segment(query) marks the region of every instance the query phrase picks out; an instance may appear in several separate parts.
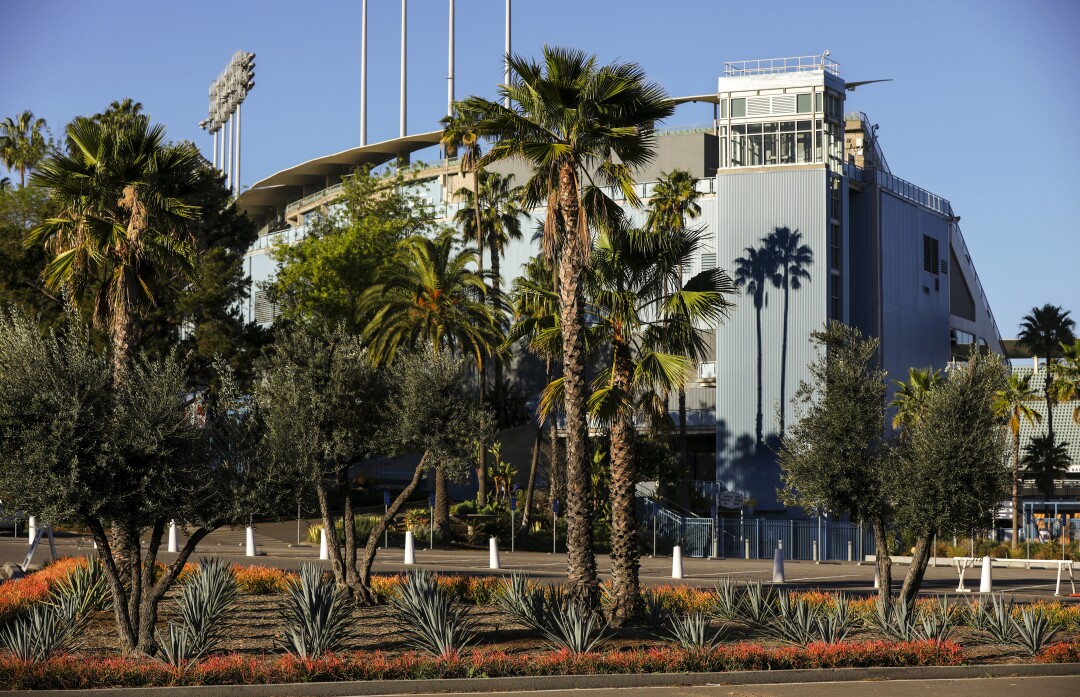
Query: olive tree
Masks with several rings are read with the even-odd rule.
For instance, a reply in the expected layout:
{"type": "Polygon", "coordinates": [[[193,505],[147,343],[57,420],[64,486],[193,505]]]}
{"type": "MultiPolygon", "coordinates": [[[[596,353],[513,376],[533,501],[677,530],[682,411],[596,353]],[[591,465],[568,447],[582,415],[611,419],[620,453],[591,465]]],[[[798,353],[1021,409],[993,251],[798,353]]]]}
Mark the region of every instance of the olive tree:
{"type": "Polygon", "coordinates": [[[1008,439],[994,410],[995,394],[1006,386],[1007,378],[1003,362],[998,356],[973,354],[968,363],[956,365],[949,370],[947,379],[936,384],[925,396],[919,419],[906,429],[905,438],[898,439],[897,456],[887,472],[886,484],[892,500],[896,524],[915,539],[915,550],[901,593],[910,603],[921,586],[935,534],[952,535],[992,527],[995,509],[1007,498],[1010,482],[1008,439]]]}
{"type": "Polygon", "coordinates": [[[117,365],[95,351],[84,327],[65,334],[43,333],[37,323],[14,311],[0,311],[0,497],[15,507],[40,514],[54,524],[77,524],[91,530],[112,596],[119,638],[125,653],[154,655],[158,605],[199,543],[211,531],[257,511],[264,513],[276,490],[289,488],[272,468],[264,468],[254,450],[255,417],[225,379],[222,391],[198,405],[186,388],[184,369],[174,355],[158,361],[139,356],[117,365]],[[191,532],[175,561],[158,577],[155,569],[161,542],[170,520],[189,527],[191,532]],[[140,539],[150,532],[145,550],[140,539]]]}
{"type": "Polygon", "coordinates": [[[811,334],[819,354],[809,367],[811,380],[801,382],[792,400],[796,418],[782,438],[779,460],[783,476],[783,486],[779,493],[786,505],[798,505],[810,510],[825,510],[847,514],[854,520],[870,525],[873,530],[882,599],[887,605],[891,598],[891,564],[888,545],[889,500],[884,480],[890,465],[890,445],[885,436],[886,374],[879,365],[877,340],[864,337],[857,329],[832,321],[824,330],[811,334]]]}

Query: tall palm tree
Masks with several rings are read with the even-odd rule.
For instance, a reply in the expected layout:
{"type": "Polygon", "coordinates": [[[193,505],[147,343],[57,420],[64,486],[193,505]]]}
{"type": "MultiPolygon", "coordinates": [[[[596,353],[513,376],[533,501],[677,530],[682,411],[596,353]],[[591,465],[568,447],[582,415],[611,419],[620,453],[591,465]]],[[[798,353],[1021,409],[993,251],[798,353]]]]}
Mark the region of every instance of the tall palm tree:
{"type": "Polygon", "coordinates": [[[682,228],[663,232],[633,231],[618,235],[600,235],[593,253],[593,263],[586,277],[585,288],[589,302],[593,344],[610,346],[610,358],[594,382],[589,404],[590,412],[609,428],[610,443],[611,554],[615,618],[625,621],[639,610],[638,548],[634,498],[638,480],[635,444],[635,416],[643,409],[661,407],[663,420],[670,421],[666,405],[649,398],[658,391],[666,393],[685,385],[694,370],[687,353],[704,350],[705,339],[697,327],[716,323],[725,318],[731,305],[726,295],[735,292],[734,284],[721,269],[703,271],[682,285],[678,282],[681,270],[700,250],[704,235],[698,230],[682,228]]]}
{"type": "Polygon", "coordinates": [[[1017,342],[1039,357],[1043,357],[1046,362],[1044,377],[1044,395],[1047,413],[1047,433],[1050,443],[1054,442],[1053,419],[1054,393],[1054,360],[1061,355],[1062,344],[1071,344],[1075,339],[1074,333],[1075,321],[1069,316],[1070,312],[1049,303],[1041,307],[1034,307],[1022,320],[1017,342]]]}
{"type": "Polygon", "coordinates": [[[0,160],[6,169],[19,172],[20,187],[25,185],[27,171],[34,169],[47,153],[48,145],[43,132],[47,126],[44,118],[35,119],[32,111],[26,110],[13,119],[7,116],[0,124],[0,160]]]}
{"type": "MultiPolygon", "coordinates": [[[[700,216],[701,208],[697,201],[700,195],[695,186],[696,181],[687,170],[675,169],[668,173],[662,172],[653,190],[647,213],[646,228],[661,235],[667,231],[687,228],[687,222],[700,216]]],[[[686,385],[681,385],[678,391],[679,439],[680,464],[683,475],[683,481],[679,491],[681,503],[684,507],[689,507],[690,487],[689,461],[686,416],[686,385]]],[[[682,287],[684,278],[680,267],[678,277],[678,286],[682,287]]],[[[700,357],[691,356],[692,359],[700,360],[700,357]]]]}
{"type": "MultiPolygon", "coordinates": [[[[467,235],[484,241],[488,249],[491,269],[491,302],[497,317],[501,317],[503,303],[501,285],[501,260],[510,241],[518,241],[522,239],[521,217],[525,215],[521,202],[523,195],[523,187],[513,185],[514,174],[505,175],[481,170],[479,176],[479,198],[472,189],[462,187],[455,194],[467,204],[455,213],[454,221],[467,235]],[[477,210],[481,216],[482,228],[480,234],[476,233],[476,220],[477,210]]],[[[502,379],[501,364],[497,361],[493,364],[496,387],[501,387],[502,379]]]]}
{"type": "Polygon", "coordinates": [[[1056,366],[1056,372],[1053,390],[1053,397],[1056,402],[1060,403],[1076,401],[1072,414],[1072,421],[1080,426],[1080,339],[1076,339],[1071,344],[1061,343],[1061,357],[1056,366]]]}
{"type": "MultiPolygon", "coordinates": [[[[433,240],[419,235],[403,241],[393,262],[383,271],[379,282],[365,292],[361,302],[372,316],[362,335],[378,364],[391,362],[399,348],[417,348],[429,345],[436,354],[442,351],[458,352],[474,361],[479,370],[485,357],[491,354],[502,342],[498,325],[494,322],[491,310],[484,300],[488,292],[487,284],[479,273],[469,268],[475,261],[475,251],[469,248],[455,253],[453,235],[445,234],[433,240]]],[[[445,534],[450,522],[445,470],[439,466],[436,470],[436,500],[434,525],[445,534]]]]}
{"type": "MultiPolygon", "coordinates": [[[[554,378],[555,363],[561,355],[561,328],[558,315],[558,295],[555,290],[552,270],[541,256],[531,258],[525,266],[523,275],[514,280],[512,299],[514,322],[511,326],[504,344],[505,349],[523,339],[529,351],[545,360],[545,386],[550,385],[554,378]]],[[[538,405],[536,416],[536,430],[522,515],[521,528],[527,529],[531,519],[533,497],[545,426],[549,421],[541,412],[538,405]]],[[[556,479],[557,457],[557,430],[552,422],[548,430],[551,437],[549,467],[551,483],[556,479]]],[[[556,496],[553,485],[552,496],[556,496]]]]}
{"type": "Polygon", "coordinates": [[[65,129],[72,153],[54,153],[32,174],[31,184],[47,189],[55,205],[55,214],[32,230],[27,244],[43,244],[54,256],[42,273],[49,289],[67,288],[73,303],[92,302],[95,324],[107,329],[112,340],[114,362],[118,371],[133,350],[140,315],[154,300],[155,279],[172,277],[193,278],[195,261],[188,226],[199,210],[190,202],[198,191],[198,154],[190,144],[168,145],[163,127],[140,119],[112,125],[79,117],[65,129]]]}
{"type": "Polygon", "coordinates": [[[782,289],[784,299],[782,332],[779,424],[781,437],[785,433],[786,399],[786,377],[788,341],[788,327],[790,292],[801,288],[802,282],[811,280],[807,267],[813,263],[813,254],[810,247],[802,243],[802,237],[800,231],[778,226],[765,238],[765,244],[771,251],[776,266],[770,280],[774,287],[782,289]]]}
{"type": "Polygon", "coordinates": [[[1042,419],[1040,414],[1027,405],[1037,398],[1037,394],[1030,386],[1031,375],[1022,376],[1011,374],[1005,388],[995,393],[993,408],[995,413],[1007,426],[1012,436],[1014,463],[1012,475],[1012,549],[1018,549],[1019,528],[1020,486],[1020,432],[1022,421],[1026,421],[1033,427],[1042,419]]]}
{"type": "Polygon", "coordinates": [[[897,410],[892,421],[893,428],[908,431],[921,420],[927,398],[931,391],[942,384],[944,380],[940,370],[913,368],[909,368],[909,381],[892,381],[899,388],[889,406],[897,410]]]}
{"type": "Polygon", "coordinates": [[[619,210],[601,187],[620,189],[630,205],[639,205],[632,172],[654,160],[656,149],[655,123],[673,113],[674,105],[660,86],[648,81],[641,67],[633,64],[598,65],[596,57],[574,50],[544,47],[542,62],[509,55],[506,60],[515,78],[498,90],[510,106],[477,97],[467,99],[462,109],[479,115],[479,132],[495,140],[482,163],[515,158],[531,166],[534,172],[526,186],[526,206],[546,204],[544,251],[559,273],[560,315],[562,320],[568,486],[566,513],[568,536],[568,584],[572,593],[593,604],[598,598],[596,563],[592,548],[592,514],[589,504],[589,453],[587,444],[583,276],[589,258],[590,232],[619,210]]]}
{"type": "Polygon", "coordinates": [[[1025,474],[1030,475],[1047,500],[1052,499],[1055,491],[1055,480],[1066,473],[1071,463],[1066,443],[1062,442],[1054,443],[1049,436],[1036,436],[1025,447],[1024,456],[1021,462],[1025,467],[1025,474]]]}
{"type": "Polygon", "coordinates": [[[735,278],[736,285],[743,288],[745,293],[751,296],[756,314],[757,380],[757,406],[755,426],[756,446],[759,451],[764,445],[763,422],[763,357],[762,334],[762,312],[767,303],[767,286],[776,266],[772,251],[766,246],[756,248],[746,247],[743,256],[736,259],[735,278]]]}

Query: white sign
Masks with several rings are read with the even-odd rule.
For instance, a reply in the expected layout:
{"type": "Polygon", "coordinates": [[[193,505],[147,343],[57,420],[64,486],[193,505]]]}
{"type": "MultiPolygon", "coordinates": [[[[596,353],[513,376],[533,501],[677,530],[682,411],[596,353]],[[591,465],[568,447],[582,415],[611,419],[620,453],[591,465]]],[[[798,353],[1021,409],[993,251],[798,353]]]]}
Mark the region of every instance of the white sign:
{"type": "Polygon", "coordinates": [[[740,509],[743,505],[744,497],[741,493],[728,491],[720,493],[717,502],[718,507],[728,509],[740,509]]]}

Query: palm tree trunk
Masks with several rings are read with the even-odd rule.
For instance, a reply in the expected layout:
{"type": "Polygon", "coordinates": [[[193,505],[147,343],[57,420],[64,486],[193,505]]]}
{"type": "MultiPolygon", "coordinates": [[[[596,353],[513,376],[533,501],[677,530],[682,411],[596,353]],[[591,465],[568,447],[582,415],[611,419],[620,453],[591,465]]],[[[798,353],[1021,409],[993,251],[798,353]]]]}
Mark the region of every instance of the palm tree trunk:
{"type": "MultiPolygon", "coordinates": [[[[544,427],[537,414],[537,428],[531,458],[530,467],[524,502],[521,521],[521,528],[527,531],[531,518],[533,497],[535,488],[536,475],[540,459],[540,453],[543,441],[544,427]]],[[[549,355],[546,359],[546,385],[551,383],[553,369],[553,360],[549,355]]]]}
{"type": "Polygon", "coordinates": [[[693,474],[690,470],[689,463],[686,415],[686,394],[685,387],[680,384],[678,392],[679,428],[680,462],[680,469],[683,474],[683,480],[679,486],[679,494],[680,504],[685,511],[690,509],[690,493],[693,474]]]}
{"type": "Polygon", "coordinates": [[[779,426],[780,436],[783,437],[785,432],[786,401],[785,397],[786,387],[786,360],[788,345],[789,290],[788,282],[788,268],[785,264],[783,281],[784,295],[784,303],[782,327],[782,335],[780,385],[779,426]]]}
{"type": "Polygon", "coordinates": [[[1051,392],[1051,383],[1052,375],[1050,369],[1050,363],[1048,358],[1044,375],[1045,385],[1044,392],[1047,410],[1047,431],[1050,438],[1051,447],[1055,444],[1055,440],[1053,426],[1053,408],[1054,404],[1051,392]]]}
{"type": "MultiPolygon", "coordinates": [[[[472,171],[474,197],[474,215],[477,255],[477,267],[478,273],[482,278],[484,274],[484,234],[480,203],[479,167],[475,167],[472,171]]],[[[479,507],[485,506],[487,502],[487,441],[481,440],[478,445],[477,466],[478,487],[477,492],[477,502],[479,507]]],[[[486,363],[482,358],[479,365],[479,401],[482,406],[486,395],[486,363]]]]}
{"type": "Polygon", "coordinates": [[[755,432],[756,436],[756,443],[758,450],[763,446],[763,375],[762,368],[763,358],[762,337],[761,308],[759,304],[755,302],[756,308],[756,330],[757,352],[757,406],[755,432]]]}
{"type": "Polygon", "coordinates": [[[1020,468],[1019,462],[1020,458],[1019,450],[1020,443],[1019,424],[1014,431],[1013,438],[1014,464],[1012,474],[1012,550],[1018,549],[1020,490],[1019,486],[1020,468]]]}
{"type": "Polygon", "coordinates": [[[586,412],[588,389],[585,378],[586,356],[583,287],[583,272],[587,261],[589,238],[581,214],[577,180],[573,162],[561,163],[559,173],[558,204],[562,231],[559,264],[559,301],[563,344],[564,406],[566,422],[567,503],[566,510],[568,561],[568,590],[571,595],[594,607],[598,599],[598,586],[593,545],[593,516],[586,412]]]}
{"type": "MultiPolygon", "coordinates": [[[[501,290],[501,256],[495,236],[496,232],[492,231],[489,242],[491,273],[491,285],[492,289],[491,296],[492,313],[496,320],[498,327],[502,328],[502,321],[501,309],[502,305],[501,290]]],[[[497,395],[504,396],[503,383],[503,367],[500,359],[494,357],[492,361],[493,379],[497,395]]]]}
{"type": "MultiPolygon", "coordinates": [[[[627,410],[619,412],[610,429],[611,517],[611,556],[614,602],[613,619],[618,624],[634,616],[640,604],[639,585],[639,557],[634,497],[637,481],[634,448],[635,433],[632,412],[627,410]]],[[[629,347],[619,340],[614,347],[613,383],[618,389],[630,391],[633,368],[629,347]]]]}

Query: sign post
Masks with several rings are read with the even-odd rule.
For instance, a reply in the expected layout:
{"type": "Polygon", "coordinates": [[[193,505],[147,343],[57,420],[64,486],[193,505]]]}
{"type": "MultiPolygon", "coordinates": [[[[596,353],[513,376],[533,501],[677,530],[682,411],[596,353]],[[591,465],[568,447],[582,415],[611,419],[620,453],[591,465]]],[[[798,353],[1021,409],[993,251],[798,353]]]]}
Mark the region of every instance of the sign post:
{"type": "MultiPolygon", "coordinates": [[[[390,503],[390,495],[388,490],[384,489],[383,495],[384,509],[384,517],[388,514],[388,510],[390,503]]],[[[388,544],[389,522],[388,520],[384,529],[384,549],[388,549],[389,545],[388,544]]]]}
{"type": "Polygon", "coordinates": [[[557,498],[553,498],[552,503],[553,536],[553,554],[557,554],[557,520],[559,509],[559,502],[557,498]]]}

